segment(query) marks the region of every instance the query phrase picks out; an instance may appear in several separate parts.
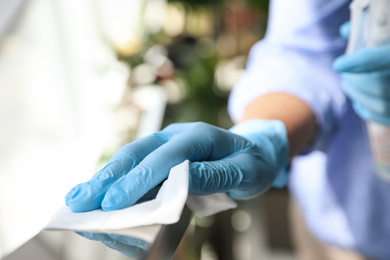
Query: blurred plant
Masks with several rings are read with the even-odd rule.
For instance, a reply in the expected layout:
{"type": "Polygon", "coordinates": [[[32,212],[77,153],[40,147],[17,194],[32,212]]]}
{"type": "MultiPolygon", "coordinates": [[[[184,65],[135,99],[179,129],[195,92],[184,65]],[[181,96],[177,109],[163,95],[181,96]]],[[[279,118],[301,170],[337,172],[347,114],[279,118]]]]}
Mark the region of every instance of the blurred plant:
{"type": "MultiPolygon", "coordinates": [[[[237,75],[243,71],[246,57],[251,45],[263,36],[265,29],[265,25],[268,1],[246,0],[242,2],[217,0],[169,0],[165,10],[166,14],[162,22],[161,29],[157,31],[149,31],[144,26],[138,52],[130,55],[118,49],[118,57],[132,68],[132,75],[129,81],[130,88],[133,89],[152,84],[163,86],[166,90],[168,98],[168,103],[164,120],[164,126],[174,122],[201,121],[227,128],[232,125],[227,113],[227,100],[229,92],[237,79],[237,75]],[[223,65],[231,70],[218,68],[223,65]],[[215,71],[219,71],[217,79],[215,71]],[[229,75],[222,75],[228,71],[229,75]],[[241,57],[238,63],[237,57],[241,57]]],[[[157,0],[145,0],[145,2],[152,2],[157,0]]],[[[148,22],[143,21],[139,23],[144,25],[148,22]]],[[[147,19],[141,15],[140,19],[147,19]]]]}

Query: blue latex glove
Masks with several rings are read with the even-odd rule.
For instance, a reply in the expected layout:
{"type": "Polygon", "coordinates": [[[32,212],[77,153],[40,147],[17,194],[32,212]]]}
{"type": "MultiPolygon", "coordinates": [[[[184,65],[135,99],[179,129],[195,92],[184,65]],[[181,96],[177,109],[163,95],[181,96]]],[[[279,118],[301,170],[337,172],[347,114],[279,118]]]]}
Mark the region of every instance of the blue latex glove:
{"type": "MultiPolygon", "coordinates": [[[[390,125],[390,45],[370,48],[364,48],[353,53],[343,55],[336,59],[334,63],[334,68],[337,72],[342,73],[342,87],[347,96],[352,100],[354,109],[359,116],[366,120],[374,121],[381,124],[390,125]]],[[[342,35],[348,34],[349,29],[348,23],[341,28],[342,35]]]]}
{"type": "Polygon", "coordinates": [[[77,234],[86,238],[90,240],[100,241],[105,245],[119,252],[128,257],[136,259],[140,257],[145,255],[150,246],[150,244],[145,241],[138,238],[123,235],[103,233],[81,232],[76,232],[77,234]]]}
{"type": "Polygon", "coordinates": [[[132,206],[145,194],[166,179],[171,168],[187,159],[191,161],[189,169],[189,193],[199,195],[226,192],[234,199],[247,199],[257,196],[269,188],[275,182],[276,187],[285,184],[289,149],[285,125],[281,121],[254,120],[240,124],[229,131],[203,123],[184,123],[171,125],[159,132],[126,145],[117,151],[108,164],[89,181],[76,186],[66,195],[66,204],[75,212],[88,211],[101,208],[106,211],[114,210],[132,206]]]}

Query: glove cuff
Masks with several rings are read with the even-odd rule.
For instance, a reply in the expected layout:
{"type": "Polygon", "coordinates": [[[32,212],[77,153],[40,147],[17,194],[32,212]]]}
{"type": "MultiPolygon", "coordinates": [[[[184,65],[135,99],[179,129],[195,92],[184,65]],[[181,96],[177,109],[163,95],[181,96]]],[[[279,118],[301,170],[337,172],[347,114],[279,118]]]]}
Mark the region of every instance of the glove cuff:
{"type": "Polygon", "coordinates": [[[272,184],[272,187],[281,188],[285,187],[288,182],[288,172],[289,150],[289,144],[287,136],[287,131],[285,126],[283,122],[279,120],[270,120],[254,119],[242,123],[231,128],[230,131],[234,133],[242,136],[256,143],[256,136],[266,136],[273,146],[275,150],[277,169],[275,174],[275,178],[272,184]]]}

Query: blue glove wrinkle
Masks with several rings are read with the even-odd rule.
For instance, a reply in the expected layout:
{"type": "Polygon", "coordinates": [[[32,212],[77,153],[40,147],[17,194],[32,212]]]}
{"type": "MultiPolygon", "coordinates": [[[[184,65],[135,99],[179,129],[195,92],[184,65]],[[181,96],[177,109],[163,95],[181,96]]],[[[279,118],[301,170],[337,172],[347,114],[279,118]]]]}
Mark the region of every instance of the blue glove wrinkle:
{"type": "Polygon", "coordinates": [[[181,142],[183,142],[188,139],[192,138],[191,142],[186,145],[188,145],[184,150],[183,158],[186,158],[191,161],[209,160],[211,156],[214,147],[212,138],[211,138],[205,133],[204,135],[198,136],[188,136],[188,134],[185,134],[178,136],[176,141],[181,142]]]}
{"type": "Polygon", "coordinates": [[[231,189],[237,187],[241,182],[243,178],[243,174],[236,163],[232,164],[228,163],[224,160],[219,161],[206,162],[194,162],[190,164],[189,173],[190,171],[189,180],[189,193],[196,195],[207,195],[222,192],[226,192],[231,189]]]}
{"type": "Polygon", "coordinates": [[[109,188],[105,195],[101,204],[101,208],[105,211],[108,211],[120,209],[132,206],[143,196],[147,193],[149,185],[145,179],[143,179],[142,174],[136,173],[132,173],[127,175],[119,180],[109,188]]]}
{"type": "Polygon", "coordinates": [[[92,180],[94,179],[102,181],[106,180],[110,178],[119,178],[126,174],[128,170],[133,168],[139,163],[138,160],[135,155],[122,152],[111,159],[107,165],[97,173],[93,176],[92,180]],[[115,170],[114,172],[112,169],[113,167],[115,170]]]}
{"type": "Polygon", "coordinates": [[[256,169],[256,174],[253,175],[252,178],[247,181],[243,181],[243,182],[238,189],[246,188],[244,184],[250,185],[254,182],[260,185],[253,187],[253,191],[250,191],[248,187],[247,190],[248,195],[244,195],[254,197],[250,194],[260,194],[262,193],[272,186],[273,181],[276,179],[278,171],[281,161],[282,157],[280,157],[272,141],[264,136],[258,135],[253,135],[251,134],[246,136],[247,139],[260,141],[261,149],[251,150],[250,153],[254,154],[257,159],[256,164],[252,166],[248,170],[252,169],[256,169]]]}
{"type": "MultiPolygon", "coordinates": [[[[242,198],[254,197],[269,187],[274,177],[272,173],[276,171],[276,160],[273,154],[275,150],[268,138],[258,133],[253,135],[254,142],[243,137],[225,130],[217,132],[218,135],[213,136],[214,144],[219,149],[219,153],[215,152],[213,156],[222,160],[215,160],[213,157],[211,162],[195,162],[190,165],[190,194],[204,195],[219,192],[224,192],[240,188],[235,193],[235,198],[242,198]],[[260,174],[254,174],[254,169],[264,167],[260,174]],[[221,151],[229,151],[230,154],[221,154],[221,151]],[[226,142],[228,145],[226,149],[221,149],[222,146],[226,146],[226,142]],[[261,183],[258,188],[254,183],[261,183]],[[256,144],[261,143],[261,149],[256,144]],[[230,138],[231,142],[227,142],[230,138]]],[[[206,136],[212,136],[210,132],[206,136]]]]}
{"type": "Polygon", "coordinates": [[[234,146],[231,144],[234,139],[229,132],[223,129],[201,122],[191,123],[190,122],[188,131],[172,139],[178,142],[188,145],[182,149],[182,154],[184,155],[185,159],[189,159],[191,161],[204,161],[217,160],[229,155],[234,151],[234,146]]]}
{"type": "MultiPolygon", "coordinates": [[[[158,147],[164,144],[170,140],[176,133],[177,132],[170,132],[164,131],[166,132],[161,131],[159,132],[153,133],[151,136],[160,141],[160,145],[158,147]]],[[[145,154],[144,158],[146,156],[145,154]]]]}
{"type": "Polygon", "coordinates": [[[120,179],[110,187],[106,193],[102,202],[101,206],[104,211],[108,211],[120,209],[134,205],[135,203],[151,189],[158,185],[163,179],[152,187],[152,186],[156,179],[151,179],[153,178],[152,169],[140,164],[135,168],[127,175],[120,179]]]}
{"type": "Polygon", "coordinates": [[[260,168],[258,163],[254,168],[249,168],[249,166],[247,170],[244,170],[244,174],[248,174],[248,170],[252,174],[250,178],[245,178],[239,186],[235,188],[228,191],[227,194],[233,199],[241,200],[245,200],[253,198],[264,193],[271,187],[276,174],[264,165],[260,168]]]}
{"type": "Polygon", "coordinates": [[[278,166],[274,147],[270,141],[264,136],[260,134],[254,135],[251,141],[239,135],[233,134],[235,137],[235,148],[239,147],[238,151],[217,161],[205,162],[195,162],[190,164],[190,194],[203,195],[219,192],[227,192],[234,199],[247,199],[252,198],[266,191],[271,186],[276,174],[278,166]],[[256,139],[257,143],[261,144],[261,147],[256,145],[253,139],[256,139]]]}
{"type": "Polygon", "coordinates": [[[71,198],[76,191],[76,187],[74,187],[66,194],[65,199],[65,203],[69,208],[69,203],[68,203],[71,198]]]}
{"type": "Polygon", "coordinates": [[[105,193],[109,186],[103,187],[99,185],[95,186],[88,183],[82,183],[75,187],[75,189],[71,196],[66,197],[66,205],[71,208],[72,212],[83,212],[93,210],[100,208],[100,203],[104,197],[105,193]]]}

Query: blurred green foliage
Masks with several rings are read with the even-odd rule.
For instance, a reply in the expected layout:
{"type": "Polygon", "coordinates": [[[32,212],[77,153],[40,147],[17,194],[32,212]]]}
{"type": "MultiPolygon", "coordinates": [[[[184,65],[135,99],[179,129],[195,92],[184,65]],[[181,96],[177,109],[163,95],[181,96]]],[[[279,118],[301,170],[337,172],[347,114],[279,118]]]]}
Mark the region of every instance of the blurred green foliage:
{"type": "MultiPolygon", "coordinates": [[[[195,46],[191,46],[185,51],[179,52],[181,58],[186,60],[177,70],[178,77],[181,78],[187,89],[187,94],[185,100],[177,104],[171,105],[167,107],[166,117],[164,121],[164,126],[176,122],[183,122],[202,121],[207,123],[229,127],[230,122],[227,115],[225,119],[227,121],[226,125],[221,125],[221,121],[219,117],[221,110],[226,110],[228,93],[220,94],[218,95],[215,91],[215,87],[214,74],[216,65],[219,60],[219,56],[215,50],[207,57],[200,57],[194,50],[195,46]]],[[[181,49],[176,46],[175,49],[181,49]]],[[[193,45],[197,44],[195,41],[193,45]]]]}
{"type": "MultiPolygon", "coordinates": [[[[253,38],[261,39],[265,30],[265,24],[268,11],[269,0],[244,0],[240,1],[216,0],[166,0],[171,4],[182,7],[187,24],[192,17],[203,18],[208,22],[208,29],[204,33],[199,26],[196,33],[185,28],[181,34],[174,37],[168,35],[163,30],[151,33],[144,31],[142,48],[136,54],[129,56],[118,54],[120,59],[133,67],[143,63],[145,54],[150,47],[157,44],[165,46],[168,52],[168,57],[174,65],[174,80],[183,85],[186,91],[183,99],[179,103],[168,104],[164,120],[163,127],[171,123],[201,121],[226,128],[232,127],[232,123],[227,113],[228,91],[218,87],[215,77],[216,66],[221,59],[229,59],[234,57],[221,56],[220,47],[217,43],[222,37],[226,40],[222,44],[229,46],[229,39],[233,39],[236,45],[249,36],[253,38]],[[201,55],[197,49],[202,38],[210,39],[214,44],[214,48],[209,49],[207,55],[201,55]],[[242,37],[243,31],[248,33],[242,37]],[[242,26],[247,26],[243,30],[242,26]]],[[[246,55],[248,50],[242,50],[236,46],[232,55],[246,55]]],[[[159,84],[158,77],[155,83],[159,84]]]]}

